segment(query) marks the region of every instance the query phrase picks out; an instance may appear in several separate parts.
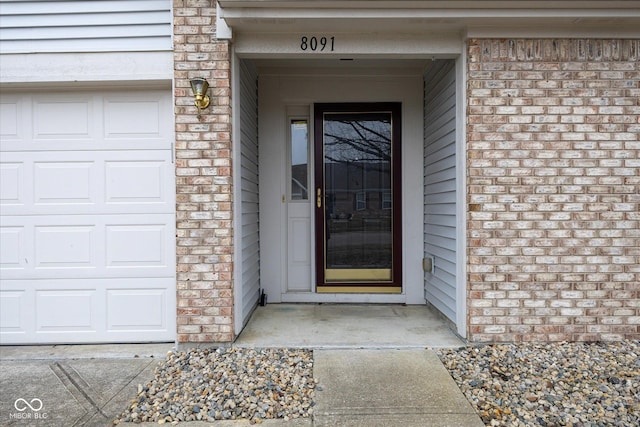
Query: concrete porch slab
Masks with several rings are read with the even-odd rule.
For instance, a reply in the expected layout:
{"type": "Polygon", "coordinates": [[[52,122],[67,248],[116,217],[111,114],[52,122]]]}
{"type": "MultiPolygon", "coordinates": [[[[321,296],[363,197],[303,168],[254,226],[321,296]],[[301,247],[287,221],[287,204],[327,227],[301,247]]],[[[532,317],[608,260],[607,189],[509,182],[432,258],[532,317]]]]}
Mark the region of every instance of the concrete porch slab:
{"type": "Polygon", "coordinates": [[[427,306],[382,305],[374,304],[269,304],[263,307],[258,307],[234,344],[239,347],[338,348],[414,348],[437,347],[460,347],[465,343],[451,330],[448,323],[433,309],[427,306]]]}

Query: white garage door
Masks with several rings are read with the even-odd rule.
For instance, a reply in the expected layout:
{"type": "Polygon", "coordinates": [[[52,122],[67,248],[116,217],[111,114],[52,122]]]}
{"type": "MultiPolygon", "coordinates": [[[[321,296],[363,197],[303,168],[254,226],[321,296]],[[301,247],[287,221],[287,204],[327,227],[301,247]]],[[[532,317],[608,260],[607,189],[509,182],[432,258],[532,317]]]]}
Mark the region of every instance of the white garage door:
{"type": "Polygon", "coordinates": [[[171,93],[167,91],[105,91],[98,92],[3,93],[1,98],[0,209],[0,340],[1,344],[131,342],[170,341],[175,339],[175,271],[174,172],[172,162],[172,122],[171,93]]]}

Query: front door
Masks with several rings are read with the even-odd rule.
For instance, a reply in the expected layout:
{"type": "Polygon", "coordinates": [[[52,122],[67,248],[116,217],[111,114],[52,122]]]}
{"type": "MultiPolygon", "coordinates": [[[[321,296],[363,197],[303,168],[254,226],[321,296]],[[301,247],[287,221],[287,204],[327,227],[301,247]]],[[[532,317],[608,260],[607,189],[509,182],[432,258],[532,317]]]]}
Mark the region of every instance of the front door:
{"type": "Polygon", "coordinates": [[[401,109],[400,103],[347,103],[343,104],[316,104],[314,113],[315,149],[315,209],[317,292],[329,292],[400,293],[402,277],[401,264],[401,191],[400,187],[401,109]]]}

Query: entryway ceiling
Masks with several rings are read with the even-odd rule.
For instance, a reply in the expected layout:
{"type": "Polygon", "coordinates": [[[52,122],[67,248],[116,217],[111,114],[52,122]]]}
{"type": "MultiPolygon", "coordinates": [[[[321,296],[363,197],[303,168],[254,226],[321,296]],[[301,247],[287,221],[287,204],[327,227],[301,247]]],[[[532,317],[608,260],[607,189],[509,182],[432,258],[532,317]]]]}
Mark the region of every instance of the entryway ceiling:
{"type": "Polygon", "coordinates": [[[342,58],[330,57],[328,58],[261,58],[251,59],[254,65],[260,73],[267,73],[276,72],[279,74],[287,74],[294,73],[298,69],[312,69],[318,74],[324,72],[338,72],[343,71],[356,72],[359,70],[366,70],[368,74],[372,74],[377,70],[382,74],[391,69],[395,70],[396,74],[400,69],[405,74],[422,74],[427,65],[433,59],[405,59],[371,58],[348,57],[342,58]]]}

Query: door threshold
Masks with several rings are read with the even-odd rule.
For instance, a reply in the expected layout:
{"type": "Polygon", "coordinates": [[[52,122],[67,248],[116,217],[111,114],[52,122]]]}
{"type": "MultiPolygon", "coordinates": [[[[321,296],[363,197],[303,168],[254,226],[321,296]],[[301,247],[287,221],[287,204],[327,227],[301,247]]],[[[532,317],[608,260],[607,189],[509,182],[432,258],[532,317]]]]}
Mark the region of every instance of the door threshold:
{"type": "Polygon", "coordinates": [[[339,293],[299,292],[301,293],[285,293],[281,294],[279,299],[275,298],[273,299],[269,298],[267,303],[300,303],[304,304],[335,303],[340,304],[344,303],[361,304],[424,304],[424,300],[420,301],[415,301],[409,302],[406,295],[402,293],[339,293]]]}
{"type": "Polygon", "coordinates": [[[325,294],[326,293],[338,293],[342,294],[347,293],[354,294],[398,294],[402,293],[402,288],[397,286],[346,286],[342,285],[336,286],[329,286],[325,285],[316,287],[317,293],[325,294]]]}

